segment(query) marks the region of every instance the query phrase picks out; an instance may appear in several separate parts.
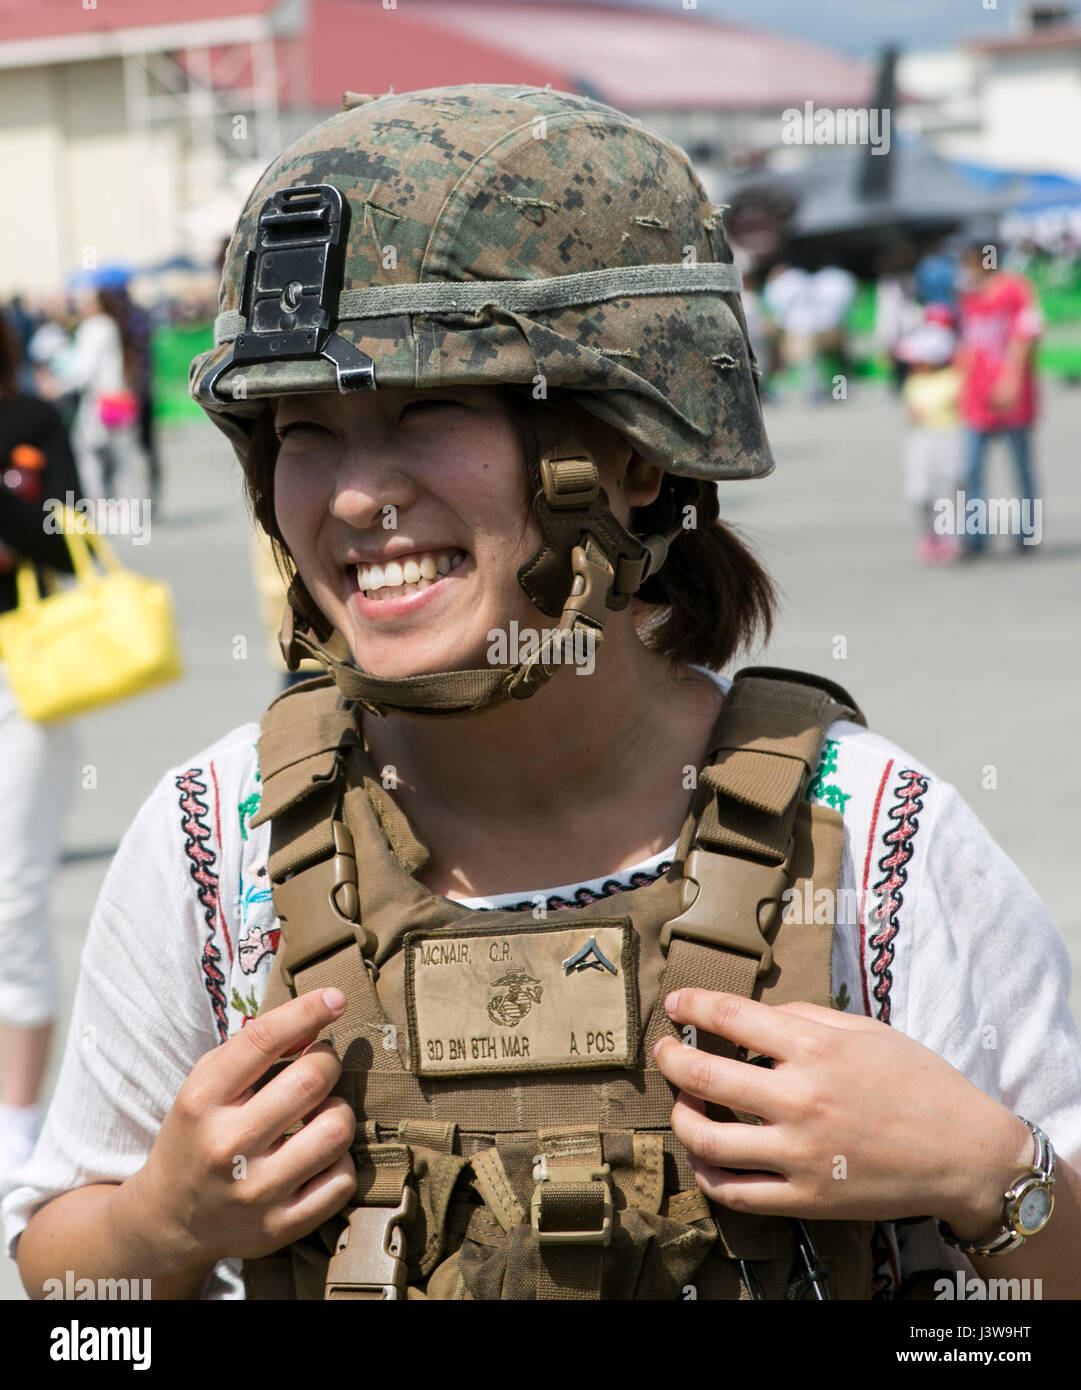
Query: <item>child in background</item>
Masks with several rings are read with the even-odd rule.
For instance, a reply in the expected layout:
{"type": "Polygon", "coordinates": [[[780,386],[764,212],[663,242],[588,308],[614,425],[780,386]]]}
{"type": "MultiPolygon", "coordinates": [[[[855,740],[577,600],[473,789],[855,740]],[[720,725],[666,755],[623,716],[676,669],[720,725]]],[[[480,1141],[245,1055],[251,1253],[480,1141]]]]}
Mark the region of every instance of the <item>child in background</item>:
{"type": "Polygon", "coordinates": [[[953,498],[961,475],[959,396],[962,376],[952,364],[956,343],[952,311],[944,304],[931,304],[926,308],[923,322],[901,340],[896,349],[897,357],[909,367],[901,393],[910,426],[902,447],[905,498],[917,506],[920,531],[917,556],[922,564],[936,564],[954,559],[961,549],[955,537],[939,533],[935,528],[936,502],[943,498],[953,498]]]}

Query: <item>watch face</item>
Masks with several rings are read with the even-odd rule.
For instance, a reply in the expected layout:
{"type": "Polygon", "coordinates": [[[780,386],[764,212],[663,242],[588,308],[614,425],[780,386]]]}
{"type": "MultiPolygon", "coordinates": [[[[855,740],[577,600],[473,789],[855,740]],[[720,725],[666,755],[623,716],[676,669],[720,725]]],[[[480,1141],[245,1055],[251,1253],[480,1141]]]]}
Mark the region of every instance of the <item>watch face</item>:
{"type": "Polygon", "coordinates": [[[1027,1235],[1036,1233],[1045,1225],[1051,1213],[1053,1201],[1051,1192],[1043,1185],[1034,1185],[1021,1197],[1016,1208],[1016,1227],[1023,1234],[1027,1235]]]}

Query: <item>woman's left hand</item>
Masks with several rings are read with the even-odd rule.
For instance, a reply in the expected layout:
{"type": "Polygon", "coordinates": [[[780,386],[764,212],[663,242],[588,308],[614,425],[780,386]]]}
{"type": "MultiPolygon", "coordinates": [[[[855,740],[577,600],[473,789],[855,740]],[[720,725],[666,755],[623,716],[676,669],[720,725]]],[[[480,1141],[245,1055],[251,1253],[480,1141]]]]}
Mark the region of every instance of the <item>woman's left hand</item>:
{"type": "Polygon", "coordinates": [[[666,1037],[655,1048],[656,1065],[681,1090],[672,1113],[672,1130],[689,1152],[699,1187],[712,1199],[733,1210],[816,1219],[888,1220],[911,1216],[936,1216],[948,1222],[960,1238],[978,1240],[1001,1226],[1002,1195],[1032,1158],[1032,1137],[1023,1122],[929,1049],[879,1021],[799,1002],[773,1006],[731,995],[687,987],[668,997],[666,1009],[673,1022],[724,1038],[775,1061],[772,1069],[707,1054],[666,1037]],[[705,1101],[761,1116],[762,1124],[712,1122],[705,1116],[705,1101]]]}

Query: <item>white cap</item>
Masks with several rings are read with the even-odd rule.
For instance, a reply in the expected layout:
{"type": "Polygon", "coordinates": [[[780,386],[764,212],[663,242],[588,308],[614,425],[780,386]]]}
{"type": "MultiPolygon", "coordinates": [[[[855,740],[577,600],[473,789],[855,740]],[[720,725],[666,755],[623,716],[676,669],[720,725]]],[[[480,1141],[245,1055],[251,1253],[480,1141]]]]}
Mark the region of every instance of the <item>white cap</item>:
{"type": "Polygon", "coordinates": [[[910,363],[924,363],[935,366],[944,366],[951,360],[956,347],[957,338],[954,332],[940,323],[925,322],[903,337],[897,345],[894,353],[900,360],[910,363]]]}

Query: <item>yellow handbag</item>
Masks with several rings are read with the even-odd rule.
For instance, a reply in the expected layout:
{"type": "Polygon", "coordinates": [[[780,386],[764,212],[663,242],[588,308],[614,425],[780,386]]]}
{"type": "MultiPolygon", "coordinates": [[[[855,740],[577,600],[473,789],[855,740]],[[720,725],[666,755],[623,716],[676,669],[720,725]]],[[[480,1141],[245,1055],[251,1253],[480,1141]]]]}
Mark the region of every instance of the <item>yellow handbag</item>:
{"type": "Polygon", "coordinates": [[[178,678],[183,672],[176,639],[171,594],[166,585],[124,568],[104,538],[88,529],[89,522],[65,507],[63,528],[75,574],[75,585],[41,596],[33,561],[21,559],[16,573],[18,607],[0,616],[0,655],[18,707],[25,717],[40,722],[62,720],[178,678]],[[100,573],[91,559],[91,548],[103,568],[100,573]]]}

